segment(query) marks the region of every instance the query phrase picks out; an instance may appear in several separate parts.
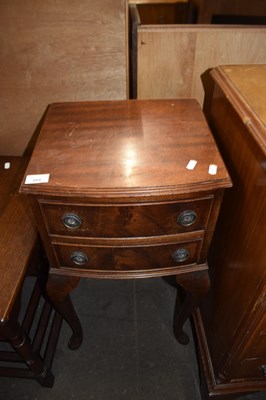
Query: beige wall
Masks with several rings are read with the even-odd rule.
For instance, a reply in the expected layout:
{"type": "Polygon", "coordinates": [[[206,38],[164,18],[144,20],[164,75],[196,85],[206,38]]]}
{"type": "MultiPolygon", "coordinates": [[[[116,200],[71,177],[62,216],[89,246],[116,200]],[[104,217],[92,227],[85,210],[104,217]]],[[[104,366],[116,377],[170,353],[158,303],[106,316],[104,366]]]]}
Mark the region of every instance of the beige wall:
{"type": "Polygon", "coordinates": [[[53,102],[98,99],[123,99],[127,97],[126,72],[126,35],[125,0],[22,0],[0,0],[0,24],[1,28],[0,41],[0,154],[19,155],[23,152],[48,104],[53,102]]]}

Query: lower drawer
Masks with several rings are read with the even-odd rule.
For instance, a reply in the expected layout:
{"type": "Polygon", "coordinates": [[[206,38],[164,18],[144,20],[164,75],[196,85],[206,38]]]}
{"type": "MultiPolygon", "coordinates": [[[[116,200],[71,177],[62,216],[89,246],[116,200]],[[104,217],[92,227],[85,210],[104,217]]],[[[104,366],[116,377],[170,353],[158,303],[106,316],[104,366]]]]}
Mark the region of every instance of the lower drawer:
{"type": "Polygon", "coordinates": [[[202,240],[198,240],[192,242],[184,243],[131,247],[112,247],[90,246],[81,246],[65,244],[55,244],[54,247],[60,267],[76,268],[92,270],[125,271],[134,271],[167,268],[197,263],[200,252],[202,240]]]}

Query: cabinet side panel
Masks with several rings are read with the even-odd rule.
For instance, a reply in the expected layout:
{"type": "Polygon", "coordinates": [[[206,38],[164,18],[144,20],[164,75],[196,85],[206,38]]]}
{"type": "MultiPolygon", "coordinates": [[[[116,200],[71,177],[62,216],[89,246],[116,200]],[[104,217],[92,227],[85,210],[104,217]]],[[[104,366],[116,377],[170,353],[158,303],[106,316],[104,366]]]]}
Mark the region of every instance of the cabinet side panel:
{"type": "Polygon", "coordinates": [[[213,241],[209,260],[212,288],[207,299],[202,307],[202,313],[209,347],[215,371],[220,374],[221,379],[235,379],[240,377],[235,370],[235,376],[230,375],[232,360],[238,358],[249,337],[249,329],[252,318],[253,308],[262,289],[265,285],[265,276],[266,254],[265,248],[266,226],[266,185],[265,156],[253,141],[251,136],[239,117],[220,90],[216,87],[212,104],[210,123],[233,182],[233,188],[226,191],[213,241]]]}

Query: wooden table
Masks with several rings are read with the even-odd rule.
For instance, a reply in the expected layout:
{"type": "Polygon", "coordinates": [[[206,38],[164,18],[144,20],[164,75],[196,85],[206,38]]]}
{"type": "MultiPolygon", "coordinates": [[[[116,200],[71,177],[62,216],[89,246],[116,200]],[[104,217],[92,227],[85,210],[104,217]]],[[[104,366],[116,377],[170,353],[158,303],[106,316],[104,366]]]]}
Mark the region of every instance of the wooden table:
{"type": "MultiPolygon", "coordinates": [[[[56,334],[54,342],[48,341],[46,357],[42,357],[36,344],[31,342],[27,332],[26,325],[30,327],[34,317],[31,307],[31,317],[24,320],[23,326],[18,322],[19,304],[22,286],[29,269],[36,266],[36,262],[40,262],[40,243],[30,208],[26,198],[16,192],[26,167],[27,160],[21,157],[10,157],[0,156],[0,271],[1,275],[0,286],[1,299],[0,304],[0,333],[1,339],[9,342],[16,352],[0,351],[0,360],[7,363],[4,365],[1,361],[0,376],[35,378],[41,385],[50,387],[53,385],[54,377],[51,372],[50,368],[61,324],[61,319],[58,315],[52,331],[56,334]],[[22,362],[28,368],[19,368],[18,365],[22,362]],[[16,367],[11,367],[12,362],[16,363],[16,367]]],[[[34,301],[38,302],[41,293],[36,288],[34,301]]],[[[36,337],[40,338],[38,330],[34,330],[36,337]]],[[[41,327],[45,327],[47,322],[45,318],[41,327]]]]}
{"type": "Polygon", "coordinates": [[[21,192],[29,195],[37,223],[51,266],[47,287],[48,295],[74,330],[69,346],[74,349],[82,343],[82,329],[69,298],[69,293],[78,284],[80,277],[120,279],[142,278],[169,275],[175,275],[177,281],[187,292],[185,303],[176,322],[176,336],[181,343],[188,343],[188,338],[183,329],[184,323],[209,289],[209,278],[206,260],[224,189],[231,186],[231,182],[199,106],[195,100],[131,100],[54,104],[50,106],[38,140],[21,186],[21,192]],[[189,160],[197,160],[197,165],[189,169],[189,160]],[[210,165],[214,165],[214,175],[209,172],[210,165]],[[45,182],[45,173],[50,175],[45,182]]]}

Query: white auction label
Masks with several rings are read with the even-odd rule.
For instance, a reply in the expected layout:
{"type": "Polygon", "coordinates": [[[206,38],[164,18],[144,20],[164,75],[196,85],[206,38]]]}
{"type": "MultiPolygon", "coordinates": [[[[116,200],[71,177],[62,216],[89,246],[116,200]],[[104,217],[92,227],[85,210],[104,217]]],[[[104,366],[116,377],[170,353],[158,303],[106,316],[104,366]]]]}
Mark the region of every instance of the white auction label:
{"type": "Polygon", "coordinates": [[[193,170],[195,167],[197,163],[197,161],[195,160],[190,160],[187,165],[186,168],[189,170],[193,170]]]}
{"type": "Polygon", "coordinates": [[[208,170],[209,174],[214,175],[218,174],[217,173],[217,166],[218,165],[213,164],[209,165],[209,172],[208,170]]]}
{"type": "Polygon", "coordinates": [[[9,169],[10,167],[10,162],[5,162],[4,165],[4,169],[9,169]]]}
{"type": "Polygon", "coordinates": [[[35,175],[27,175],[26,177],[25,184],[34,184],[45,183],[49,182],[49,180],[50,174],[37,174],[35,175]]]}

